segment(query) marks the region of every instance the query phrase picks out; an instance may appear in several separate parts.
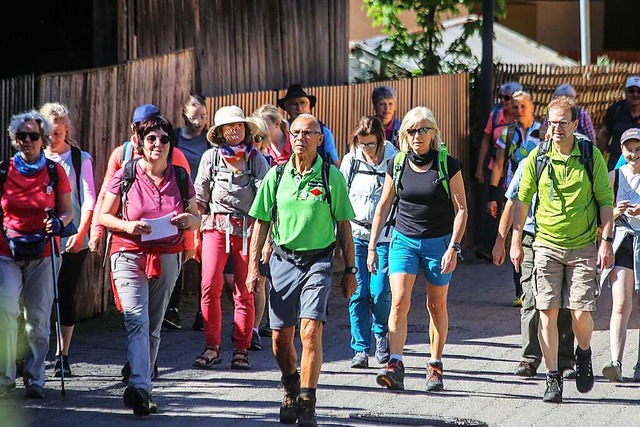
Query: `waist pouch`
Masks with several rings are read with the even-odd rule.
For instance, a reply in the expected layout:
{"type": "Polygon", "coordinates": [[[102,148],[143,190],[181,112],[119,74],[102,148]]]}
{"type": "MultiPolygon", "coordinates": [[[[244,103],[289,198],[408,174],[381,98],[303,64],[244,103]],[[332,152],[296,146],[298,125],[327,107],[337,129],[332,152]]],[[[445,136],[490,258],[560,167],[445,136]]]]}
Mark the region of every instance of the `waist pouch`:
{"type": "Polygon", "coordinates": [[[299,267],[306,267],[327,256],[332,253],[335,247],[335,241],[332,244],[325,248],[315,250],[301,251],[290,250],[284,247],[273,244],[273,252],[281,258],[299,267]]]}
{"type": "Polygon", "coordinates": [[[47,235],[44,233],[39,232],[39,233],[26,234],[11,230],[5,228],[4,233],[10,250],[15,261],[31,261],[43,258],[43,255],[47,241],[47,235]]]}

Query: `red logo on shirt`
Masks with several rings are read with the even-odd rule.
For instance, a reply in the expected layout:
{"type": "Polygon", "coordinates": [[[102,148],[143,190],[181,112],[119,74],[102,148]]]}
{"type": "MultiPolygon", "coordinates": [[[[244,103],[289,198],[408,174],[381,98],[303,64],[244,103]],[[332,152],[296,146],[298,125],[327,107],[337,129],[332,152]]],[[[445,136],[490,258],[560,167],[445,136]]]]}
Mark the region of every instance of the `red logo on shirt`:
{"type": "Polygon", "coordinates": [[[319,188],[315,188],[309,191],[309,193],[313,195],[315,197],[317,197],[323,194],[323,190],[319,188]]]}

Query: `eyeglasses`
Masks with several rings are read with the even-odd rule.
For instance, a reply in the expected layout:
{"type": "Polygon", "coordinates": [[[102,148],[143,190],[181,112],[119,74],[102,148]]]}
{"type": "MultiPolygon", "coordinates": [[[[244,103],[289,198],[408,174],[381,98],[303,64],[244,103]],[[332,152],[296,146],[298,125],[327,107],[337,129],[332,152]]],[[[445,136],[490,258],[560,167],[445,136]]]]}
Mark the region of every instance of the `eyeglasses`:
{"type": "Polygon", "coordinates": [[[170,140],[169,136],[165,135],[158,137],[156,135],[150,134],[145,137],[145,141],[149,142],[149,143],[153,144],[155,143],[158,138],[163,145],[169,144],[170,140]]]}
{"type": "Polygon", "coordinates": [[[357,143],[357,146],[362,149],[367,148],[375,148],[377,145],[377,143],[373,142],[371,143],[357,143]]]}
{"type": "Polygon", "coordinates": [[[433,129],[434,128],[426,127],[422,127],[418,128],[406,129],[407,134],[413,137],[416,133],[420,136],[426,135],[429,131],[433,129]]]}
{"type": "Polygon", "coordinates": [[[511,100],[511,95],[506,95],[502,94],[497,98],[504,100],[504,101],[508,101],[511,100]]]}
{"type": "Polygon", "coordinates": [[[572,122],[564,120],[562,121],[549,121],[549,124],[554,127],[562,128],[566,128],[572,122]]]}
{"type": "Polygon", "coordinates": [[[626,91],[629,94],[640,94],[640,88],[634,87],[630,87],[632,88],[627,88],[626,91]]]}
{"type": "Polygon", "coordinates": [[[27,136],[32,141],[37,141],[40,139],[41,135],[40,133],[34,132],[17,132],[16,135],[16,139],[22,141],[26,141],[27,136]]]}
{"type": "Polygon", "coordinates": [[[306,139],[307,139],[314,135],[319,135],[323,133],[318,131],[306,130],[299,131],[295,130],[297,131],[291,131],[289,132],[290,134],[294,139],[299,137],[300,136],[301,136],[306,139]]]}
{"type": "Polygon", "coordinates": [[[256,143],[260,143],[263,142],[266,138],[265,136],[261,135],[256,135],[254,136],[254,140],[256,143]]]}

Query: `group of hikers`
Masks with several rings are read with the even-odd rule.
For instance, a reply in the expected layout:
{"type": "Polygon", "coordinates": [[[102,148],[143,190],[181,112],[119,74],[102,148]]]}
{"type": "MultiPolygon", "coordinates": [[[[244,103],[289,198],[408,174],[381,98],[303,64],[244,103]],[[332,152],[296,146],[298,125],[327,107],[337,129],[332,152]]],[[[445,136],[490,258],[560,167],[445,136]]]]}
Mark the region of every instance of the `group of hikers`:
{"type": "MultiPolygon", "coordinates": [[[[343,258],[345,267],[340,284],[343,296],[348,298],[353,369],[368,368],[371,354],[382,367],[375,382],[391,390],[404,390],[403,350],[414,283],[426,283],[430,355],[426,364],[425,389],[430,392],[444,390],[443,354],[448,332],[447,296],[452,274],[458,264],[469,213],[461,164],[449,155],[433,111],[423,106],[414,107],[399,121],[395,90],[381,85],[372,90],[373,114],[360,118],[350,138],[346,155],[340,160],[331,130],[311,113],[318,99],[295,83],[275,105],[265,104],[248,116],[235,104],[217,109],[210,127],[205,98],[192,94],[182,107],[183,127],[175,128],[153,104],[140,105],[133,113],[130,138],[111,153],[100,190],[96,192],[91,155],[77,147],[67,106],[54,102],[13,116],[8,131],[16,155],[0,163],[0,201],[4,239],[0,238],[0,398],[16,390],[16,377],[22,376],[27,398],[44,398],[51,311],[55,308],[57,348],[53,376],[72,376],[69,351],[75,323],[75,291],[88,250],[105,256],[109,262],[116,307],[123,313],[127,342],[127,362],[122,368],[124,404],[138,417],[159,412],[152,395],[162,328],[181,328],[179,306],[184,263],[194,263],[201,272],[195,328],[204,331],[203,351],[192,359],[194,369],[212,369],[223,362],[221,297],[226,286],[232,289],[233,321],[230,369],[252,370],[249,350],[261,350],[260,326],[265,313],[284,392],[279,411],[280,423],[316,426],[316,393],[322,361],[322,341],[336,253],[343,258]],[[303,348],[299,356],[293,341],[298,333],[303,348]]],[[[626,164],[610,174],[601,151],[594,148],[591,120],[575,104],[576,93],[569,84],[559,87],[543,124],[534,121],[532,97],[515,81],[500,87],[501,104],[491,113],[480,150],[476,178],[485,188],[487,232],[479,252],[499,266],[505,261],[509,238],[518,303],[522,305],[523,354],[515,375],[533,377],[544,357],[547,370],[544,402],[562,402],[563,378],[575,378],[578,391],[587,392],[594,386],[590,344],[596,298],[601,291],[596,266],[611,279],[614,306],[611,321],[611,362],[602,371],[611,381],[622,381],[621,360],[635,285],[637,216],[640,212],[640,129],[622,129],[620,122],[640,119],[640,76],[627,79],[625,105],[610,108],[603,137],[614,141],[604,147],[611,166],[617,151],[626,164]]]]}

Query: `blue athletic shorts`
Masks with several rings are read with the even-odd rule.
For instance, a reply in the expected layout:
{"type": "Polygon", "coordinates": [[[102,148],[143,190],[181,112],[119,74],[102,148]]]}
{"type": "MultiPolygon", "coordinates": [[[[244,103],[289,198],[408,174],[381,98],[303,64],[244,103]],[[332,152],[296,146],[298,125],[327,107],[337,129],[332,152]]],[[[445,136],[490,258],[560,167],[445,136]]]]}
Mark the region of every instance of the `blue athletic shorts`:
{"type": "Polygon", "coordinates": [[[389,275],[396,273],[400,273],[417,275],[421,266],[427,281],[431,284],[437,286],[447,285],[450,281],[452,274],[441,274],[441,260],[448,247],[451,240],[451,233],[441,237],[429,238],[415,238],[406,236],[394,229],[389,248],[389,275]]]}

